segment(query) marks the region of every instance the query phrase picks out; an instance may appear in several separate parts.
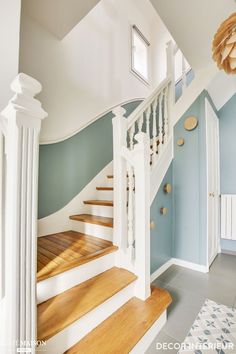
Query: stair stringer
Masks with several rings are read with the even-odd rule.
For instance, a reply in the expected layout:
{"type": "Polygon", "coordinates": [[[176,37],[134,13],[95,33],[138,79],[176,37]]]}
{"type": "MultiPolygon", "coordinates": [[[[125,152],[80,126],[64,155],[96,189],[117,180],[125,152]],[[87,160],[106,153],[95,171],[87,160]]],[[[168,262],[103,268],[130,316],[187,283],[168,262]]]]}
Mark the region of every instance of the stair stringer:
{"type": "Polygon", "coordinates": [[[164,148],[161,155],[156,164],[152,167],[151,171],[150,182],[150,205],[151,205],[158,191],[168,169],[173,159],[173,137],[169,137],[169,141],[165,147],[164,148]]]}

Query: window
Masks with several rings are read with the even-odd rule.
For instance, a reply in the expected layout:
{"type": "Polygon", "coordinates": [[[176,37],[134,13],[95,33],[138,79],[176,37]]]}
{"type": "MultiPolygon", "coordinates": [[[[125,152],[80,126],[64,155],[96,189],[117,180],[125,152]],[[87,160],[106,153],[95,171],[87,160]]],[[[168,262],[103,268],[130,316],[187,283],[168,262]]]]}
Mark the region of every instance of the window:
{"type": "Polygon", "coordinates": [[[185,58],[179,48],[175,55],[175,81],[177,82],[182,79],[183,70],[186,74],[191,70],[191,68],[189,64],[185,58]]]}
{"type": "Polygon", "coordinates": [[[137,75],[143,80],[146,82],[150,81],[149,80],[149,72],[148,68],[149,58],[149,50],[150,44],[140,31],[136,26],[133,26],[132,29],[132,71],[137,75]]]}

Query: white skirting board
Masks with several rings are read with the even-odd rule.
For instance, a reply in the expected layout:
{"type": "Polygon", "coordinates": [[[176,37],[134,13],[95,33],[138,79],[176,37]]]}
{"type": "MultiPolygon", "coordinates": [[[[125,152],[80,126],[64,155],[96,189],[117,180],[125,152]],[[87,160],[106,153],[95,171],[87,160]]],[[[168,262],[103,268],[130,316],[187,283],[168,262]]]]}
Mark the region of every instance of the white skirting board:
{"type": "Polygon", "coordinates": [[[186,268],[204,273],[208,273],[209,272],[209,268],[207,266],[203,265],[201,265],[176,258],[172,258],[164,264],[154,272],[151,275],[151,282],[155,280],[157,278],[169,268],[170,266],[175,265],[181,266],[186,268]]]}

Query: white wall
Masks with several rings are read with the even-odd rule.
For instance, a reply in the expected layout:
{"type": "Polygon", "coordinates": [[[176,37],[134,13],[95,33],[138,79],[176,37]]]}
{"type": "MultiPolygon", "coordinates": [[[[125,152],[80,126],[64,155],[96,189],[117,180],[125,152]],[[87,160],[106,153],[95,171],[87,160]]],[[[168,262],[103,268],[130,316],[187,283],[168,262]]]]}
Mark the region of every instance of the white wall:
{"type": "Polygon", "coordinates": [[[170,36],[156,12],[148,0],[102,0],[64,39],[60,41],[23,12],[21,32],[20,65],[21,71],[31,75],[39,80],[43,86],[43,91],[40,98],[43,104],[44,109],[49,113],[49,117],[44,121],[41,134],[41,142],[52,142],[63,139],[75,133],[98,115],[114,106],[130,99],[146,97],[150,92],[165,76],[166,70],[165,45],[170,36]],[[144,84],[130,72],[130,41],[131,27],[135,23],[151,43],[151,73],[152,81],[149,87],[144,84]]]}
{"type": "Polygon", "coordinates": [[[21,0],[0,0],[0,63],[1,61],[0,70],[0,112],[4,109],[12,95],[12,93],[10,90],[10,84],[17,74],[18,73],[19,51],[19,41],[20,19],[20,14],[21,0]]]}

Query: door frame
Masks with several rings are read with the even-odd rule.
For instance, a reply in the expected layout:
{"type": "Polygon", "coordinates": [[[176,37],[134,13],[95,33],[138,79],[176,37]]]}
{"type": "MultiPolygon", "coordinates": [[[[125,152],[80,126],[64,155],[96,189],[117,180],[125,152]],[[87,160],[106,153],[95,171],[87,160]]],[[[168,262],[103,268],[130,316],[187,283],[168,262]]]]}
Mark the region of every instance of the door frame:
{"type": "Polygon", "coordinates": [[[206,135],[206,170],[207,196],[206,194],[207,200],[207,226],[206,224],[207,232],[207,243],[206,254],[207,264],[208,270],[217,255],[221,251],[220,244],[220,156],[219,133],[219,120],[217,115],[208,99],[209,98],[205,98],[205,113],[206,135]],[[208,154],[208,147],[209,143],[208,138],[208,115],[213,113],[214,117],[215,116],[217,124],[217,147],[218,145],[217,153],[218,167],[214,167],[218,170],[215,172],[217,175],[217,199],[218,197],[217,217],[218,219],[216,224],[217,226],[217,249],[212,258],[210,260],[209,257],[209,217],[208,213],[209,209],[209,199],[208,176],[209,167],[208,154]]]}

